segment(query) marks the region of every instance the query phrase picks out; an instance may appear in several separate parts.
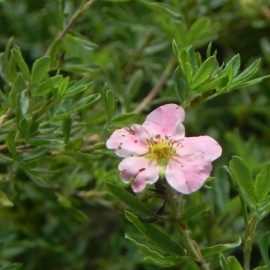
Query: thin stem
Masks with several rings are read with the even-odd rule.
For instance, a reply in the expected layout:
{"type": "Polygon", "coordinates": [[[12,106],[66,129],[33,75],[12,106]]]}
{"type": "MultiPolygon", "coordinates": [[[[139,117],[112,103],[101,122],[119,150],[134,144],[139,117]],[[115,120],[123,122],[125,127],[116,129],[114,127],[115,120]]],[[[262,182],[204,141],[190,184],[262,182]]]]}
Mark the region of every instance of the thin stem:
{"type": "Polygon", "coordinates": [[[64,38],[65,36],[73,26],[77,20],[85,11],[89,9],[96,0],[89,0],[84,4],[78,8],[78,9],[73,15],[70,20],[66,25],[62,31],[58,34],[52,42],[50,46],[48,48],[45,54],[47,57],[50,53],[51,45],[55,43],[58,40],[60,40],[64,38]]]}
{"type": "Polygon", "coordinates": [[[167,80],[174,67],[176,60],[174,55],[172,55],[169,60],[165,69],[156,85],[153,87],[149,93],[138,106],[132,111],[135,113],[139,113],[143,111],[145,107],[149,104],[151,100],[153,100],[158,93],[161,89],[164,84],[167,80]]]}
{"type": "Polygon", "coordinates": [[[190,238],[190,234],[185,225],[183,228],[179,222],[179,218],[181,214],[180,210],[181,206],[179,208],[178,202],[175,197],[175,195],[172,190],[168,185],[167,188],[167,200],[170,207],[174,215],[174,220],[176,220],[175,224],[178,231],[179,231],[182,243],[187,251],[189,256],[190,256],[202,270],[208,270],[210,269],[208,265],[204,260],[201,253],[200,249],[198,245],[195,241],[190,238]]]}
{"type": "Polygon", "coordinates": [[[257,223],[257,216],[256,212],[253,212],[251,215],[246,227],[245,236],[244,255],[244,270],[250,270],[250,261],[252,248],[253,240],[257,223]]]}

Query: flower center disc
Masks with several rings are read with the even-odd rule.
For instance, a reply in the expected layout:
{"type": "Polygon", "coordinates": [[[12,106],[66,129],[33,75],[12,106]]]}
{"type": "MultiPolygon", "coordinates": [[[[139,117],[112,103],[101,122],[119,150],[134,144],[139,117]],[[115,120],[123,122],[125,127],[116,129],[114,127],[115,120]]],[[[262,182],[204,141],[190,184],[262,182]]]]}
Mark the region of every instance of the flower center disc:
{"type": "Polygon", "coordinates": [[[175,151],[173,147],[173,143],[170,141],[163,141],[159,142],[151,141],[149,143],[149,154],[150,158],[157,160],[164,159],[169,159],[175,155],[175,151]]]}

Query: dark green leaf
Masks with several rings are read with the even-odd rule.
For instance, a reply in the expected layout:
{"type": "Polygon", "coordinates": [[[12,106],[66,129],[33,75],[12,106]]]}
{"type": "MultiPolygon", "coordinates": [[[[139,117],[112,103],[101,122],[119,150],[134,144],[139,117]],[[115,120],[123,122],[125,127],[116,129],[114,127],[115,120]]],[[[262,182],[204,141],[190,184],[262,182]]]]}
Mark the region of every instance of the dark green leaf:
{"type": "Polygon", "coordinates": [[[4,266],[1,267],[0,270],[18,270],[22,269],[23,264],[19,263],[14,263],[4,266]]]}
{"type": "Polygon", "coordinates": [[[144,224],[140,221],[138,217],[131,213],[126,211],[125,215],[128,221],[130,221],[137,229],[142,235],[146,239],[158,247],[164,252],[168,253],[172,255],[183,255],[184,251],[181,246],[177,244],[174,240],[172,240],[170,236],[166,234],[162,231],[153,225],[149,224],[144,224]]]}
{"type": "Polygon", "coordinates": [[[143,204],[133,195],[124,189],[115,185],[110,183],[106,183],[106,189],[115,196],[122,201],[127,205],[134,211],[138,214],[144,216],[148,216],[156,218],[161,218],[143,204]]]}
{"type": "Polygon", "coordinates": [[[145,260],[146,260],[159,265],[163,267],[167,267],[172,266],[179,262],[181,260],[180,257],[176,256],[164,256],[160,254],[158,250],[154,249],[153,248],[141,243],[140,243],[127,234],[125,234],[125,238],[129,240],[135,246],[146,255],[145,260]]]}
{"type": "Polygon", "coordinates": [[[111,121],[111,125],[114,126],[122,126],[134,123],[134,121],[135,123],[138,116],[137,114],[131,113],[124,113],[126,114],[122,114],[114,116],[111,121]]]}
{"type": "Polygon", "coordinates": [[[109,122],[112,118],[115,112],[115,99],[111,90],[107,90],[105,93],[105,106],[107,118],[107,122],[109,122]]]}
{"type": "Polygon", "coordinates": [[[12,155],[12,156],[16,156],[16,150],[15,135],[13,132],[9,132],[6,137],[6,145],[9,151],[12,155]]]}
{"type": "Polygon", "coordinates": [[[186,209],[184,213],[180,216],[181,220],[187,220],[193,217],[193,216],[202,214],[204,212],[209,211],[209,207],[208,204],[204,203],[197,205],[193,205],[186,209]]]}

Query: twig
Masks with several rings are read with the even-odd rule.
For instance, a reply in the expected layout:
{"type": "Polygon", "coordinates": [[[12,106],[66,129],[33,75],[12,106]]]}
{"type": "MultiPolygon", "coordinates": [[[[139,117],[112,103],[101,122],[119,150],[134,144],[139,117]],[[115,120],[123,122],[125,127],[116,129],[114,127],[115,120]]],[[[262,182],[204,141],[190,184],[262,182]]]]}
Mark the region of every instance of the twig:
{"type": "Polygon", "coordinates": [[[1,128],[6,119],[10,116],[12,112],[11,108],[8,108],[6,112],[0,117],[0,126],[1,128]]]}
{"type": "Polygon", "coordinates": [[[74,13],[70,20],[64,28],[55,38],[51,43],[47,50],[45,54],[47,57],[50,53],[51,45],[55,43],[57,41],[63,39],[68,32],[73,26],[77,20],[81,15],[83,13],[91,7],[92,5],[96,0],[88,0],[84,5],[80,6],[78,10],[74,13]]]}
{"type": "Polygon", "coordinates": [[[165,69],[156,85],[153,87],[149,93],[143,100],[133,111],[133,113],[139,113],[143,111],[150,101],[154,99],[154,98],[158,93],[161,89],[165,82],[167,81],[168,77],[172,71],[172,70],[174,67],[176,60],[174,55],[172,55],[169,60],[165,69]]]}

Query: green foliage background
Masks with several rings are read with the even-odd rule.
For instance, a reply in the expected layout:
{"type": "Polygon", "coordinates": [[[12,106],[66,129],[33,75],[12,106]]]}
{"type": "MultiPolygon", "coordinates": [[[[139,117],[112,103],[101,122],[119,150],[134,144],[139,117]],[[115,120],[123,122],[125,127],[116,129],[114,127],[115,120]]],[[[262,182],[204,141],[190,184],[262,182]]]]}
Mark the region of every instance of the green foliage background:
{"type": "MultiPolygon", "coordinates": [[[[1,0],[0,5],[0,92],[0,213],[1,269],[23,269],[80,270],[85,269],[110,270],[160,269],[156,266],[143,260],[143,256],[124,236],[125,231],[136,232],[124,218],[123,209],[129,209],[105,189],[106,182],[124,186],[119,179],[117,167],[119,159],[105,148],[104,142],[114,129],[141,121],[146,114],[157,106],[169,102],[182,103],[181,96],[173,81],[177,60],[172,49],[172,39],[181,48],[192,46],[199,51],[205,61],[208,42],[212,42],[212,51],[217,50],[217,59],[220,66],[239,52],[241,59],[241,71],[258,58],[263,58],[257,76],[270,75],[270,2],[266,0],[224,0],[114,1],[99,0],[81,14],[66,34],[59,36],[73,15],[83,2],[67,0],[1,0]],[[145,103],[141,101],[161,82],[157,96],[145,103]]],[[[231,155],[238,155],[244,158],[254,176],[269,161],[270,117],[270,80],[266,79],[259,84],[219,96],[209,101],[188,107],[185,124],[188,137],[206,134],[212,136],[223,146],[223,157],[215,163],[215,180],[209,182],[208,187],[188,197],[187,204],[207,204],[206,211],[190,218],[188,222],[194,238],[203,246],[236,241],[243,236],[244,225],[239,198],[223,166],[228,164],[231,155]]],[[[257,229],[251,264],[256,267],[263,259],[260,253],[259,243],[268,246],[270,241],[269,235],[261,238],[269,228],[269,216],[257,229]]],[[[161,204],[146,192],[138,196],[142,202],[150,203],[155,210],[161,204]]],[[[236,248],[232,253],[241,260],[241,252],[236,248]]],[[[218,259],[213,259],[213,264],[218,269],[218,259]]]]}

